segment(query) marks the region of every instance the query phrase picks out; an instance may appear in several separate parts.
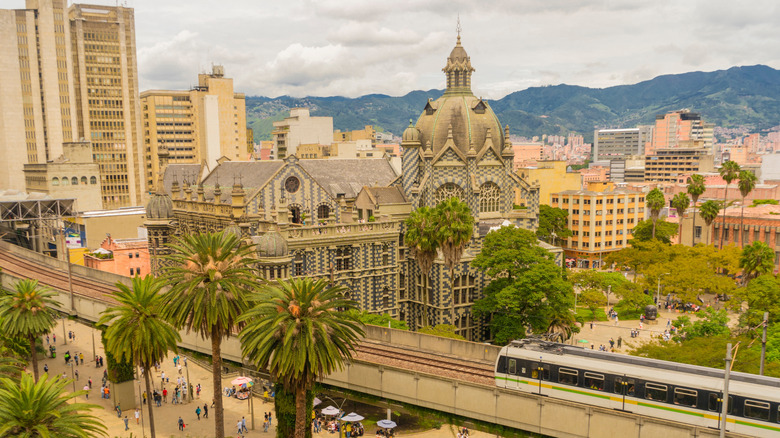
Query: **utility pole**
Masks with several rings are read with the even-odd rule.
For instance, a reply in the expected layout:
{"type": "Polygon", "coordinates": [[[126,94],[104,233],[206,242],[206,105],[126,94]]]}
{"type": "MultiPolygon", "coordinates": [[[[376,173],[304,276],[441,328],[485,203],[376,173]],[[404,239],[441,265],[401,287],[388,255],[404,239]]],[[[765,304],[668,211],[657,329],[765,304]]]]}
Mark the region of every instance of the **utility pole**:
{"type": "Polygon", "coordinates": [[[760,363],[760,375],[764,376],[764,370],[766,350],[767,335],[768,317],[768,312],[764,312],[763,323],[762,345],[760,363]]]}
{"type": "Polygon", "coordinates": [[[728,408],[729,392],[729,384],[730,372],[732,357],[731,355],[732,351],[732,344],[728,342],[725,360],[725,371],[724,384],[723,397],[721,409],[721,413],[720,438],[724,438],[726,429],[728,408]]]}

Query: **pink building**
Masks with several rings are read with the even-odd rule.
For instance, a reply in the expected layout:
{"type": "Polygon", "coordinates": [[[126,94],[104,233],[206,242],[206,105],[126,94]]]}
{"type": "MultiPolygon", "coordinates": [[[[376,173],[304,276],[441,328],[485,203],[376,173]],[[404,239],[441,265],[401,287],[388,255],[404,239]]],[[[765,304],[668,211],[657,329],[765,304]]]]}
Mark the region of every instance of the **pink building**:
{"type": "Polygon", "coordinates": [[[101,243],[101,247],[97,250],[84,255],[84,263],[86,267],[97,269],[103,271],[125,276],[145,276],[151,272],[150,265],[150,258],[148,248],[148,240],[144,238],[124,239],[113,239],[110,235],[101,243]]]}
{"type": "Polygon", "coordinates": [[[535,166],[539,160],[543,160],[543,146],[539,143],[520,143],[518,144],[513,144],[512,146],[514,153],[514,160],[513,164],[515,170],[522,167],[535,166]]]}
{"type": "Polygon", "coordinates": [[[601,166],[594,166],[594,167],[583,169],[580,171],[582,178],[583,183],[604,181],[608,181],[609,168],[601,166]]]}

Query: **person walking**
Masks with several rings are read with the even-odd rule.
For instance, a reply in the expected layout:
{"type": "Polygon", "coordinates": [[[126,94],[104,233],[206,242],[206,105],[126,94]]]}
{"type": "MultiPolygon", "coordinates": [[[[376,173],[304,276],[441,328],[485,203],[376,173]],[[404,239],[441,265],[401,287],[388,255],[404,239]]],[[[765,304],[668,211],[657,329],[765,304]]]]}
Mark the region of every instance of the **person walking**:
{"type": "Polygon", "coordinates": [[[79,373],[77,368],[74,372],[75,376],[75,378],[78,382],[79,378],[79,373]]]}
{"type": "Polygon", "coordinates": [[[134,415],[136,420],[136,423],[139,424],[140,414],[140,410],[137,408],[136,407],[134,415]]]}
{"type": "Polygon", "coordinates": [[[79,357],[81,365],[83,365],[84,361],[84,357],[83,353],[79,353],[79,357]]]}
{"type": "Polygon", "coordinates": [[[127,416],[125,416],[123,420],[125,425],[125,431],[129,430],[129,424],[128,426],[129,421],[127,416]]]}
{"type": "Polygon", "coordinates": [[[91,390],[92,386],[92,381],[91,377],[89,377],[88,384],[88,385],[91,390]]]}
{"type": "Polygon", "coordinates": [[[88,385],[85,385],[83,388],[84,391],[86,391],[85,398],[87,401],[89,396],[89,391],[90,389],[88,385]]]}
{"type": "Polygon", "coordinates": [[[208,405],[206,404],[204,404],[203,407],[204,418],[208,418],[208,405]]]}
{"type": "Polygon", "coordinates": [[[202,411],[200,407],[201,406],[198,406],[195,411],[196,415],[198,420],[202,419],[200,417],[202,411]]]}
{"type": "Polygon", "coordinates": [[[243,421],[239,420],[237,422],[237,433],[240,435],[242,432],[243,431],[242,422],[243,421]]]}
{"type": "Polygon", "coordinates": [[[121,418],[122,409],[121,408],[120,403],[117,403],[116,407],[115,408],[118,417],[121,418]]]}
{"type": "Polygon", "coordinates": [[[184,429],[184,422],[182,418],[180,416],[178,419],[178,429],[179,431],[183,431],[184,429]]]}
{"type": "Polygon", "coordinates": [[[49,369],[47,364],[45,364],[44,367],[44,372],[47,373],[48,373],[48,371],[49,369]]]}
{"type": "Polygon", "coordinates": [[[619,336],[617,340],[617,347],[620,348],[621,348],[622,344],[622,336],[619,336]]]}
{"type": "Polygon", "coordinates": [[[241,425],[242,429],[244,432],[248,432],[248,427],[247,429],[245,417],[242,417],[241,421],[241,425]]]}
{"type": "Polygon", "coordinates": [[[168,393],[167,389],[163,388],[162,395],[163,393],[163,400],[166,404],[167,402],[167,397],[168,393]]]}

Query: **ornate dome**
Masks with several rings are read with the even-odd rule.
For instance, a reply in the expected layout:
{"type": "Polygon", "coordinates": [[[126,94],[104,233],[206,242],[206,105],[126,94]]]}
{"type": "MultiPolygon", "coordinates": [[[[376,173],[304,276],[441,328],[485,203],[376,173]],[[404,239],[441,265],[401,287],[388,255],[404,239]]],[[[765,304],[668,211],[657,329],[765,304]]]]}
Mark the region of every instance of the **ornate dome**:
{"type": "Polygon", "coordinates": [[[256,245],[256,252],[258,256],[262,258],[273,257],[284,257],[288,255],[288,246],[284,237],[277,230],[271,230],[259,236],[252,236],[253,243],[256,245]]]}
{"type": "Polygon", "coordinates": [[[147,218],[152,219],[173,219],[173,204],[169,195],[164,193],[155,193],[147,204],[146,208],[147,218]]]}
{"type": "Polygon", "coordinates": [[[404,131],[402,135],[402,142],[407,143],[412,142],[416,143],[420,141],[420,131],[413,124],[412,120],[410,120],[409,125],[404,131]]]}
{"type": "Polygon", "coordinates": [[[242,236],[241,229],[237,224],[233,223],[229,224],[224,230],[225,235],[233,235],[241,239],[242,236]]]}

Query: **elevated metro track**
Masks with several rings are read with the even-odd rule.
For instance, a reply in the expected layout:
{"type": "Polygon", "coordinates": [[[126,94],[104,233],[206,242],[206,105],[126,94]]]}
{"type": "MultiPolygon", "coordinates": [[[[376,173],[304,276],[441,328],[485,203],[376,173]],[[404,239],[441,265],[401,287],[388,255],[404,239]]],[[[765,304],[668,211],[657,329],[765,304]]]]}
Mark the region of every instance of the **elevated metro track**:
{"type": "MultiPolygon", "coordinates": [[[[358,347],[355,358],[346,368],[322,379],[327,384],[381,397],[391,401],[401,402],[554,437],[625,437],[646,438],[662,436],[666,438],[717,437],[719,431],[681,423],[530,394],[496,387],[493,378],[493,364],[499,351],[499,347],[371,326],[367,326],[365,339],[358,347]]],[[[70,297],[66,263],[4,242],[0,242],[0,282],[8,288],[19,278],[32,278],[60,293],[58,298],[63,310],[89,321],[97,321],[101,312],[115,303],[110,296],[117,282],[130,283],[129,278],[72,265],[73,298],[70,297]]],[[[181,347],[207,354],[211,352],[210,342],[194,334],[182,333],[181,347]]],[[[222,351],[224,359],[242,363],[241,347],[235,336],[223,341],[222,351]]],[[[727,431],[727,437],[743,437],[727,431]]]]}

